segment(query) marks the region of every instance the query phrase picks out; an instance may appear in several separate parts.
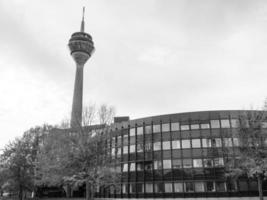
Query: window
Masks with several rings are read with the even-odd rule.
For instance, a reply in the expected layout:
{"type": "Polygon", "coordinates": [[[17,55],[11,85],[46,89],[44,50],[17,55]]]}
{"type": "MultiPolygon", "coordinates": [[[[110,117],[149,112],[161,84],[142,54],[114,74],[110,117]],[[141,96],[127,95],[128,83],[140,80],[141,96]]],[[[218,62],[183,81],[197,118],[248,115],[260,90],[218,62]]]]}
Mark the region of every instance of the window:
{"type": "Polygon", "coordinates": [[[182,163],[180,159],[175,159],[173,160],[172,161],[173,169],[177,169],[182,168],[182,163]]]}
{"type": "Polygon", "coordinates": [[[185,192],[194,192],[193,183],[191,182],[185,182],[184,184],[185,188],[185,192]]]}
{"type": "Polygon", "coordinates": [[[145,146],[145,152],[148,152],[152,151],[152,144],[150,143],[146,143],[145,146]]]}
{"type": "Polygon", "coordinates": [[[201,129],[209,129],[210,128],[210,124],[206,123],[202,123],[204,124],[200,124],[201,129]]]}
{"type": "Polygon", "coordinates": [[[205,191],[204,182],[195,182],[195,192],[204,192],[205,191]]]}
{"type": "Polygon", "coordinates": [[[135,171],[135,163],[130,163],[130,171],[135,171]]]}
{"type": "Polygon", "coordinates": [[[136,186],[136,192],[139,193],[144,193],[144,184],[141,183],[137,183],[136,186]]]}
{"type": "Polygon", "coordinates": [[[172,148],[175,149],[180,149],[180,140],[173,140],[172,143],[172,148]]]}
{"type": "Polygon", "coordinates": [[[231,123],[232,128],[238,128],[239,126],[239,120],[237,119],[233,119],[232,118],[231,123]]]}
{"type": "Polygon", "coordinates": [[[138,162],[137,164],[136,162],[136,170],[139,171],[143,171],[144,167],[144,164],[142,162],[138,162]]]}
{"type": "Polygon", "coordinates": [[[137,127],[137,135],[142,135],[143,133],[143,127],[137,127]]]}
{"type": "Polygon", "coordinates": [[[233,145],[236,147],[240,146],[239,145],[239,139],[237,138],[233,138],[233,145]]]}
{"type": "Polygon", "coordinates": [[[191,130],[199,129],[199,124],[191,124],[191,130]]]}
{"type": "Polygon", "coordinates": [[[232,147],[233,146],[232,142],[232,138],[224,138],[223,141],[224,139],[224,143],[225,147],[232,147]]]}
{"type": "Polygon", "coordinates": [[[147,171],[151,171],[153,167],[152,166],[152,162],[145,162],[144,165],[144,170],[147,171]]]}
{"type": "Polygon", "coordinates": [[[181,130],[189,130],[189,125],[181,125],[181,130]]]}
{"type": "Polygon", "coordinates": [[[181,140],[182,142],[182,147],[183,149],[187,148],[191,148],[190,140],[181,140]]]}
{"type": "Polygon", "coordinates": [[[115,148],[112,148],[111,155],[114,156],[115,156],[115,148]]]}
{"type": "Polygon", "coordinates": [[[151,183],[146,183],[145,185],[146,193],[153,193],[153,184],[151,183]]]}
{"type": "Polygon", "coordinates": [[[163,160],[163,169],[171,169],[171,160],[163,160]]]}
{"type": "Polygon", "coordinates": [[[172,191],[172,183],[165,183],[165,192],[167,193],[171,193],[172,191]]]}
{"type": "Polygon", "coordinates": [[[161,142],[157,142],[153,143],[154,145],[154,151],[161,150],[161,142]]]}
{"type": "Polygon", "coordinates": [[[206,168],[210,167],[213,167],[213,160],[209,158],[205,159],[203,159],[204,167],[208,167],[206,168]]]}
{"type": "Polygon", "coordinates": [[[225,192],[226,188],[225,186],[225,182],[216,182],[216,191],[219,192],[225,192]]]}
{"type": "Polygon", "coordinates": [[[170,141],[163,141],[162,146],[163,150],[169,150],[170,148],[170,141]]]}
{"type": "Polygon", "coordinates": [[[157,160],[155,161],[154,162],[154,169],[162,169],[162,162],[157,160]]]}
{"type": "Polygon", "coordinates": [[[208,181],[207,183],[206,181],[207,191],[208,192],[215,192],[215,187],[214,182],[210,181],[208,181]]]}
{"type": "Polygon", "coordinates": [[[201,146],[200,139],[192,139],[192,148],[200,148],[201,146]]]}
{"type": "Polygon", "coordinates": [[[227,119],[221,119],[221,128],[230,128],[230,121],[227,119]]]}
{"type": "Polygon", "coordinates": [[[126,184],[122,184],[122,193],[125,194],[127,193],[127,185],[126,184]]]}
{"type": "Polygon", "coordinates": [[[145,133],[147,134],[151,134],[152,133],[152,129],[151,125],[147,125],[146,127],[145,125],[145,133]]]}
{"type": "Polygon", "coordinates": [[[193,166],[196,168],[203,167],[202,159],[193,159],[193,166]]]}
{"type": "Polygon", "coordinates": [[[183,167],[186,168],[192,168],[192,160],[190,159],[184,159],[183,162],[183,167]]]}
{"type": "Polygon", "coordinates": [[[164,188],[162,183],[155,183],[154,188],[155,186],[154,190],[155,188],[154,192],[157,193],[163,193],[164,192],[164,188]]]}
{"type": "Polygon", "coordinates": [[[210,120],[211,126],[211,128],[220,128],[220,125],[219,120],[210,120]]]}
{"type": "Polygon", "coordinates": [[[128,146],[124,146],[123,149],[123,154],[128,154],[128,146]]]}
{"type": "Polygon", "coordinates": [[[172,165],[173,169],[178,169],[182,168],[182,161],[179,159],[174,159],[176,160],[172,160],[172,165]]]}
{"type": "Polygon", "coordinates": [[[137,150],[138,154],[139,152],[143,152],[143,144],[137,143],[137,150]]]}
{"type": "Polygon", "coordinates": [[[155,133],[160,132],[160,125],[153,125],[153,132],[155,133]]]}
{"type": "Polygon", "coordinates": [[[119,158],[121,154],[121,150],[122,150],[120,146],[117,150],[117,155],[119,158]]]}
{"type": "Polygon", "coordinates": [[[128,164],[126,163],[124,164],[123,165],[123,172],[128,172],[128,164]]]}
{"type": "Polygon", "coordinates": [[[162,132],[169,132],[170,130],[170,124],[168,123],[164,123],[166,124],[162,124],[162,132]]]}
{"type": "Polygon", "coordinates": [[[222,145],[222,143],[221,138],[213,138],[212,141],[212,146],[215,147],[221,147],[222,145]]]}
{"type": "Polygon", "coordinates": [[[204,148],[211,147],[211,139],[204,138],[203,140],[202,138],[202,145],[204,148]]]}
{"type": "Polygon", "coordinates": [[[135,128],[131,128],[130,131],[130,136],[135,136],[135,128]]]}
{"type": "Polygon", "coordinates": [[[130,184],[129,185],[129,193],[135,193],[136,192],[136,188],[134,183],[130,184]]]}
{"type": "Polygon", "coordinates": [[[130,145],[130,153],[135,153],[135,145],[130,145]]]}
{"type": "Polygon", "coordinates": [[[181,183],[174,183],[174,192],[178,192],[176,193],[180,192],[183,192],[183,184],[181,183]]]}
{"type": "Polygon", "coordinates": [[[214,166],[224,166],[224,162],[223,158],[214,158],[214,166]]]}
{"type": "Polygon", "coordinates": [[[261,127],[263,128],[267,128],[267,122],[265,121],[266,122],[261,122],[261,127]]]}
{"type": "Polygon", "coordinates": [[[178,131],[179,129],[179,123],[177,122],[173,123],[175,122],[171,123],[171,130],[174,131],[178,131]]]}

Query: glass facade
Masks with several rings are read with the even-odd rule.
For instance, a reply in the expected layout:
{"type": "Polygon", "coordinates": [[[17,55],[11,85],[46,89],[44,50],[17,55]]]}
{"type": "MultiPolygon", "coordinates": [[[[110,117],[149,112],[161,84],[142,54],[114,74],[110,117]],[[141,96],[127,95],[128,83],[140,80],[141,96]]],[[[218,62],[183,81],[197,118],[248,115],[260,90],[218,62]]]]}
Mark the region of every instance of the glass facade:
{"type": "Polygon", "coordinates": [[[212,111],[210,112],[201,112],[166,115],[134,120],[121,124],[115,124],[117,127],[116,131],[110,131],[111,139],[108,141],[110,146],[110,155],[113,161],[120,166],[119,170],[122,175],[120,189],[110,193],[108,189],[104,194],[98,192],[98,197],[131,198],[145,198],[164,197],[168,198],[179,197],[209,197],[232,196],[240,196],[253,195],[253,191],[257,190],[257,182],[245,180],[233,180],[229,181],[224,175],[225,165],[227,158],[224,149],[226,148],[231,149],[233,156],[238,154],[236,149],[239,145],[239,141],[235,136],[238,126],[238,111],[212,111]]]}

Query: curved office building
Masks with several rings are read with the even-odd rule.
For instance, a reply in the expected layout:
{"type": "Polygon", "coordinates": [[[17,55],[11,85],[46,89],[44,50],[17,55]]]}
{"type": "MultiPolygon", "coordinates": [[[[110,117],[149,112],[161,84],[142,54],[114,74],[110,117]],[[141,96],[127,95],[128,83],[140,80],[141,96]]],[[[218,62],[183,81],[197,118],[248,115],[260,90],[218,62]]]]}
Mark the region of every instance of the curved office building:
{"type": "MultiPolygon", "coordinates": [[[[235,136],[237,129],[238,118],[243,111],[205,111],[203,112],[195,112],[164,115],[131,120],[115,123],[110,128],[111,138],[108,145],[110,148],[110,155],[116,164],[117,170],[121,170],[122,174],[121,182],[122,186],[119,191],[103,189],[99,189],[98,197],[133,198],[153,198],[160,197],[164,198],[183,197],[220,197],[243,196],[257,196],[257,181],[244,178],[240,178],[237,180],[226,178],[224,168],[228,158],[237,155],[238,140],[235,136]]],[[[262,189],[267,190],[264,184],[262,189]]]]}

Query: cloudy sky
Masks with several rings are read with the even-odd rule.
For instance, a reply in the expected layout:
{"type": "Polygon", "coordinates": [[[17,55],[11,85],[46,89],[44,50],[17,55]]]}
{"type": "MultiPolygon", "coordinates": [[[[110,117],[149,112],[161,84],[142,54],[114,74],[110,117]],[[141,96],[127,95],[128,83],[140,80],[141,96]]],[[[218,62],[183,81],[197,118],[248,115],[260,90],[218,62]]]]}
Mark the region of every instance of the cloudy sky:
{"type": "Polygon", "coordinates": [[[31,127],[45,123],[54,124],[58,123],[69,114],[71,107],[75,70],[75,66],[67,48],[68,40],[73,32],[78,31],[80,25],[82,6],[86,6],[86,31],[92,35],[96,49],[95,53],[86,64],[84,78],[84,105],[93,102],[98,104],[107,103],[116,107],[117,115],[129,115],[132,119],[146,116],[181,112],[207,110],[232,109],[256,108],[260,108],[267,94],[267,1],[245,0],[138,0],[131,1],[119,0],[72,0],[68,1],[60,0],[47,1],[39,0],[0,0],[0,7],[0,139],[0,149],[9,141],[31,127]]]}

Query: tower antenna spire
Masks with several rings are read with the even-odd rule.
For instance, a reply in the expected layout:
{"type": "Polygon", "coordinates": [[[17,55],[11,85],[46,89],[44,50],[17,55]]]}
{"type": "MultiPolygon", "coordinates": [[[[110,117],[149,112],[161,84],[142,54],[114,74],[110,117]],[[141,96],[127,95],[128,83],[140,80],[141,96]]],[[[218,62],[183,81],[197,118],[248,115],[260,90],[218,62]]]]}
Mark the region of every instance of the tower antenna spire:
{"type": "Polygon", "coordinates": [[[84,32],[84,28],[85,24],[84,21],[85,7],[83,7],[83,12],[81,26],[81,30],[79,31],[84,32]]]}

